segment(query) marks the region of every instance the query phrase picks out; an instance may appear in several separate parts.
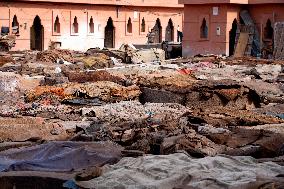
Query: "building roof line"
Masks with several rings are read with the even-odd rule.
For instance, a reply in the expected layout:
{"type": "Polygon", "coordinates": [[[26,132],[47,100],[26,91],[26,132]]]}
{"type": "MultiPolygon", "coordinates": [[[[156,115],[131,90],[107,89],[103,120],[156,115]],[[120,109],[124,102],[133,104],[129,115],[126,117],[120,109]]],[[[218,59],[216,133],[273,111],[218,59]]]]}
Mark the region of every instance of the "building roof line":
{"type": "Polygon", "coordinates": [[[179,4],[190,4],[194,5],[194,4],[198,5],[205,4],[241,4],[245,5],[254,4],[284,4],[284,0],[210,0],[210,2],[207,1],[209,0],[179,0],[179,4]]]}
{"type": "Polygon", "coordinates": [[[174,0],[165,0],[165,3],[153,3],[153,1],[145,2],[140,1],[138,0],[134,0],[130,2],[128,1],[130,0],[123,0],[119,1],[115,0],[4,0],[4,2],[34,2],[56,3],[77,4],[96,5],[105,5],[124,6],[134,6],[141,7],[139,6],[150,7],[168,7],[179,8],[183,8],[183,5],[179,4],[178,5],[178,0],[172,1],[174,0]]]}

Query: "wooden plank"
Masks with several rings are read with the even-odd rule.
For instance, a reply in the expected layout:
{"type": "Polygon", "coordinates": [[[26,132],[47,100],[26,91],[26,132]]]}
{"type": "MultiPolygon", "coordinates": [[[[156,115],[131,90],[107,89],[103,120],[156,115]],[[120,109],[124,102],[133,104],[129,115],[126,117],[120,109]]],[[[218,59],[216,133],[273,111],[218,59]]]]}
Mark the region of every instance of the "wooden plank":
{"type": "Polygon", "coordinates": [[[240,12],[240,16],[244,22],[244,23],[246,26],[250,26],[252,27],[254,36],[253,37],[253,43],[252,47],[254,47],[251,52],[252,54],[252,55],[256,56],[261,53],[260,46],[260,35],[256,26],[253,19],[251,18],[250,13],[246,10],[244,10],[240,12]]]}
{"type": "Polygon", "coordinates": [[[234,55],[234,57],[243,57],[246,51],[246,49],[248,42],[249,37],[249,33],[240,33],[239,39],[237,44],[236,47],[234,55]]]}

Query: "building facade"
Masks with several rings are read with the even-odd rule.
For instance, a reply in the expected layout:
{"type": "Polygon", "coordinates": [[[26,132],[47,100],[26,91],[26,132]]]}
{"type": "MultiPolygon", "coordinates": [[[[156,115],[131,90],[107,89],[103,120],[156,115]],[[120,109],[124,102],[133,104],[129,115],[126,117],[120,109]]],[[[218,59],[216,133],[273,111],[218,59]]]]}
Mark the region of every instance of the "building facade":
{"type": "Polygon", "coordinates": [[[147,42],[147,33],[153,29],[157,35],[155,42],[160,42],[164,40],[173,41],[177,41],[177,27],[182,28],[183,18],[183,5],[179,5],[177,0],[158,0],[154,1],[148,0],[61,0],[5,0],[0,2],[0,26],[2,33],[8,32],[9,34],[16,35],[16,46],[11,50],[41,50],[48,49],[52,44],[65,49],[82,50],[98,47],[119,48],[121,44],[128,43],[143,44],[147,42]]]}
{"type": "Polygon", "coordinates": [[[284,0],[209,0],[211,1],[203,0],[179,0],[179,4],[184,4],[184,15],[185,13],[184,23],[183,56],[190,56],[198,54],[220,54],[233,55],[236,31],[236,26],[241,23],[240,12],[244,10],[247,10],[255,25],[259,34],[260,47],[263,47],[265,43],[268,43],[273,40],[273,27],[275,22],[284,22],[284,0]]]}

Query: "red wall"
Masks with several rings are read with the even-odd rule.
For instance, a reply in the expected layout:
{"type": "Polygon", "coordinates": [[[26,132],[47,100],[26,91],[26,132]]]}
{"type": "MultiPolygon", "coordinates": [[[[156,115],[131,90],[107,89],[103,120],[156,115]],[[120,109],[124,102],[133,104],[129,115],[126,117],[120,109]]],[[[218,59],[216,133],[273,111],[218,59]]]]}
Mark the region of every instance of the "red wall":
{"type": "Polygon", "coordinates": [[[261,37],[263,36],[263,31],[266,25],[267,20],[268,20],[269,18],[273,25],[276,22],[284,22],[284,4],[267,4],[263,5],[259,4],[261,5],[254,5],[249,6],[249,11],[257,26],[261,37]]]}
{"type": "Polygon", "coordinates": [[[227,25],[226,21],[227,13],[227,5],[185,5],[184,33],[183,48],[183,55],[188,56],[199,54],[207,54],[211,53],[216,54],[221,54],[225,52],[226,48],[226,29],[227,25]],[[200,29],[203,18],[206,18],[207,23],[208,27],[208,32],[209,34],[208,39],[200,39],[200,29]],[[213,8],[214,6],[218,7],[220,13],[216,16],[213,16],[213,8]],[[217,35],[217,27],[220,27],[220,35],[217,35]]]}
{"type": "Polygon", "coordinates": [[[263,30],[266,24],[268,17],[272,22],[273,25],[276,22],[284,22],[284,4],[271,3],[271,4],[265,3],[267,4],[251,4],[247,5],[229,4],[205,4],[193,5],[189,4],[185,5],[185,9],[184,14],[185,14],[184,23],[184,31],[183,54],[185,56],[190,56],[198,54],[229,54],[229,33],[231,29],[234,19],[237,19],[239,22],[239,12],[244,9],[249,10],[250,14],[257,26],[262,40],[263,30]],[[200,39],[200,25],[201,27],[200,17],[206,17],[207,16],[209,21],[208,25],[209,29],[209,36],[208,40],[204,40],[200,39]],[[219,7],[219,15],[213,17],[213,7],[219,7]],[[216,28],[221,27],[221,34],[217,36],[216,28]]]}
{"type": "Polygon", "coordinates": [[[183,13],[183,8],[177,7],[167,8],[169,7],[141,7],[125,6],[117,9],[117,6],[105,5],[90,5],[78,4],[56,3],[23,3],[0,3],[0,26],[11,26],[12,24],[13,16],[16,15],[20,26],[20,33],[17,37],[16,46],[13,50],[23,50],[30,49],[30,29],[33,24],[35,16],[38,15],[44,28],[44,48],[47,49],[51,41],[62,42],[62,48],[67,48],[77,50],[85,50],[92,47],[103,47],[104,43],[104,31],[108,18],[112,17],[115,28],[115,47],[119,48],[122,43],[147,43],[147,38],[146,36],[148,29],[153,27],[157,18],[161,19],[163,39],[165,38],[165,30],[169,20],[172,19],[175,29],[175,41],[177,37],[176,29],[179,24],[182,29],[183,13]],[[56,36],[53,32],[53,25],[57,14],[60,21],[61,34],[56,36]],[[75,16],[77,16],[79,25],[79,33],[76,35],[72,35],[71,30],[71,26],[75,16]],[[95,31],[94,35],[89,33],[88,25],[91,15],[94,20],[95,31]],[[126,24],[129,17],[131,18],[133,27],[133,34],[127,34],[126,29],[126,24]],[[146,23],[146,33],[141,33],[140,30],[141,21],[144,16],[146,23]]]}

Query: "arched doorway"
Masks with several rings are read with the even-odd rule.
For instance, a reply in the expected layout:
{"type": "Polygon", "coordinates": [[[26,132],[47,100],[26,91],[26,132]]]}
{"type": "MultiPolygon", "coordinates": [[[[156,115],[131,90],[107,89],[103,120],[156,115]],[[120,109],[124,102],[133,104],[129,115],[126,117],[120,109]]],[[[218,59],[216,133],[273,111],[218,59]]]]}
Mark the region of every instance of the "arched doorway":
{"type": "Polygon", "coordinates": [[[272,27],[273,25],[270,19],[267,19],[267,21],[265,25],[263,33],[263,37],[262,54],[263,58],[271,58],[273,57],[274,47],[274,28],[272,27]]]}
{"type": "Polygon", "coordinates": [[[174,41],[174,28],[173,24],[172,19],[169,19],[168,26],[167,24],[166,30],[165,41],[170,41],[168,42],[174,41]]]}
{"type": "Polygon", "coordinates": [[[156,43],[161,43],[162,41],[162,28],[161,23],[159,17],[156,21],[156,23],[154,27],[153,26],[154,37],[153,42],[156,43]]]}
{"type": "Polygon", "coordinates": [[[33,24],[30,30],[31,50],[38,50],[40,51],[44,49],[44,27],[42,26],[40,17],[37,15],[34,20],[33,24]]]}
{"type": "Polygon", "coordinates": [[[104,47],[109,48],[113,48],[115,47],[114,43],[115,45],[115,40],[114,42],[115,36],[115,28],[113,24],[113,21],[111,17],[110,16],[107,22],[107,24],[105,28],[104,44],[104,47]]]}
{"type": "Polygon", "coordinates": [[[229,33],[229,56],[232,56],[234,53],[236,41],[236,36],[238,25],[237,21],[235,18],[232,24],[232,28],[229,33]]]}
{"type": "Polygon", "coordinates": [[[270,19],[268,19],[265,26],[264,31],[264,40],[273,40],[274,28],[273,30],[272,24],[270,19]]]}

